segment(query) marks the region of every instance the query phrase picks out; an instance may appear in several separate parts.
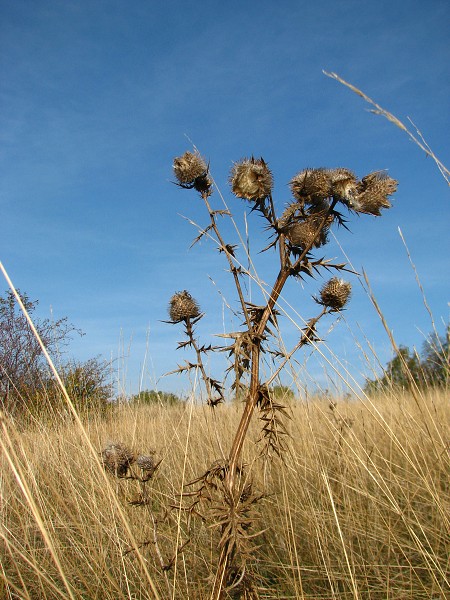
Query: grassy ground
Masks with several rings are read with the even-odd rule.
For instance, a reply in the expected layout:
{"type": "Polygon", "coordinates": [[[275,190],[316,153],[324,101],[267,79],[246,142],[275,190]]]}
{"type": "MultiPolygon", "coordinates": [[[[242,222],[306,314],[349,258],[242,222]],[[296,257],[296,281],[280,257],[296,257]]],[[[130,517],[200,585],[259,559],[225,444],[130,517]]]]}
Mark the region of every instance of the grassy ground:
{"type": "MultiPolygon", "coordinates": [[[[215,411],[189,403],[182,407],[119,407],[106,416],[86,420],[84,433],[76,423],[56,419],[18,432],[9,421],[3,419],[1,467],[1,559],[0,598],[28,599],[67,598],[85,599],[208,598],[217,558],[219,531],[203,521],[201,503],[192,510],[177,510],[190,505],[190,498],[179,495],[196,486],[184,487],[227,453],[240,415],[240,405],[219,406],[215,411]],[[153,479],[144,484],[132,479],[117,479],[103,470],[98,461],[100,450],[110,440],[120,440],[135,451],[145,453],[153,449],[161,463],[153,479]]],[[[266,495],[254,507],[255,521],[248,533],[260,532],[259,547],[249,560],[256,575],[260,598],[435,600],[449,597],[448,573],[450,496],[449,483],[449,408],[446,393],[431,390],[418,401],[408,395],[392,395],[363,400],[338,402],[333,410],[326,401],[290,403],[286,459],[261,459],[260,422],[256,420],[245,447],[245,461],[252,466],[253,488],[266,495]]]]}

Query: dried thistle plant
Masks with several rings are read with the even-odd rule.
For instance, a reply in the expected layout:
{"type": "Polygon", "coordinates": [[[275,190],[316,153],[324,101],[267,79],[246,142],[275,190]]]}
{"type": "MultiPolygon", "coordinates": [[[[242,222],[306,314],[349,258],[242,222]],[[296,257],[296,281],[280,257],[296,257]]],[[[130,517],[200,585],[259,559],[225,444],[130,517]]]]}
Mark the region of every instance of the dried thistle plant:
{"type": "Polygon", "coordinates": [[[104,447],[100,454],[103,466],[110,473],[116,477],[136,480],[142,483],[151,479],[162,461],[155,461],[154,455],[156,451],[151,451],[147,454],[138,454],[134,452],[127,446],[123,443],[118,441],[110,441],[104,447]],[[139,473],[138,475],[133,467],[137,467],[139,473]]]}
{"type": "Polygon", "coordinates": [[[118,477],[126,477],[128,474],[131,466],[135,460],[135,454],[126,446],[122,442],[112,441],[107,443],[101,453],[102,461],[106,470],[118,477]]]}
{"type": "Polygon", "coordinates": [[[145,509],[153,524],[153,534],[152,539],[143,541],[138,545],[133,545],[123,550],[122,557],[148,546],[152,546],[167,586],[168,597],[172,597],[174,591],[167,574],[174,564],[177,556],[181,553],[190,540],[186,540],[179,545],[172,557],[168,560],[164,559],[160,546],[158,531],[158,524],[167,519],[168,513],[167,509],[162,509],[162,515],[158,517],[152,505],[152,497],[148,486],[163,460],[155,461],[155,451],[151,450],[146,454],[139,454],[134,452],[122,442],[112,441],[106,444],[100,454],[104,468],[111,474],[120,479],[126,479],[139,486],[132,495],[128,497],[127,502],[130,506],[145,509]]]}
{"type": "Polygon", "coordinates": [[[190,346],[195,350],[196,356],[196,362],[194,363],[188,361],[169,374],[188,372],[192,370],[199,369],[207,392],[207,404],[213,407],[224,401],[224,394],[222,385],[216,380],[208,375],[202,357],[214,349],[210,346],[200,346],[194,334],[194,325],[203,317],[198,304],[188,291],[184,291],[175,293],[170,300],[169,305],[169,315],[172,320],[168,322],[175,324],[183,322],[185,326],[185,334],[187,339],[178,343],[178,350],[190,346]]]}
{"type": "Polygon", "coordinates": [[[277,304],[281,293],[289,278],[315,277],[323,271],[352,272],[345,264],[334,263],[324,258],[315,259],[311,251],[326,245],[331,227],[347,224],[342,211],[380,216],[382,210],[391,208],[390,197],[396,190],[398,183],[383,171],[368,174],[359,181],[351,169],[344,168],[307,168],[298,173],[289,181],[293,199],[278,219],[272,195],[273,175],[264,159],[245,158],[233,164],[229,178],[232,194],[250,203],[251,210],[262,215],[273,238],[267,248],[278,247],[280,265],[265,305],[260,306],[247,302],[240,279],[247,274],[236,257],[237,246],[225,242],[218,225],[217,216],[232,218],[229,210],[214,210],[209,202],[213,190],[207,162],[195,151],[174,159],[174,173],[179,187],[196,189],[209,212],[210,223],[200,231],[195,243],[206,235],[217,242],[219,252],[225,255],[235,283],[244,329],[220,335],[231,342],[222,346],[200,346],[193,332],[193,325],[203,316],[197,304],[187,292],[180,292],[171,298],[169,312],[172,322],[184,322],[187,340],[179,343],[178,348],[191,347],[195,350],[197,361],[178,368],[176,372],[200,369],[208,394],[208,403],[213,406],[224,399],[223,385],[208,377],[201,357],[211,351],[220,351],[227,354],[233,364],[226,371],[235,375],[231,387],[236,394],[245,389],[246,393],[242,415],[226,460],[216,463],[190,485],[198,484],[196,490],[184,494],[192,499],[189,509],[220,530],[218,564],[211,597],[217,599],[228,597],[239,588],[241,597],[258,598],[258,592],[248,566],[254,532],[249,532],[254,525],[256,505],[262,496],[253,492],[241,461],[242,448],[256,407],[262,423],[260,441],[264,457],[283,456],[286,450],[286,407],[271,396],[270,384],[293,354],[304,346],[318,342],[317,326],[322,317],[346,309],[351,293],[351,284],[339,277],[333,277],[324,284],[315,300],[321,307],[320,313],[308,320],[295,347],[284,357],[272,377],[265,382],[261,380],[261,362],[263,354],[268,351],[278,317],[277,304]],[[241,379],[249,379],[249,385],[243,385],[241,379]]]}

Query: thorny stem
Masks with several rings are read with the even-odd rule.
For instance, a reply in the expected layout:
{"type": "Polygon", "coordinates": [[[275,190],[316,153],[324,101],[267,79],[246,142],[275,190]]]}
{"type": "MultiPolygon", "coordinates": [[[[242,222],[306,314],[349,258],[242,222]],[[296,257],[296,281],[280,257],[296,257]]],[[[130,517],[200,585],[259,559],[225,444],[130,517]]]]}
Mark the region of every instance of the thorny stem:
{"type": "Polygon", "coordinates": [[[208,399],[208,403],[213,402],[212,389],[210,379],[207,374],[203,363],[201,350],[198,346],[197,342],[194,337],[194,333],[192,324],[191,320],[188,316],[185,321],[186,333],[189,339],[189,342],[195,350],[197,359],[197,365],[200,370],[206,389],[208,399]]]}
{"type": "Polygon", "coordinates": [[[314,237],[295,262],[292,268],[287,265],[282,265],[259,323],[253,334],[253,342],[251,378],[250,389],[245,408],[230,452],[228,478],[230,488],[230,492],[234,485],[237,464],[239,460],[242,448],[256,403],[258,397],[259,379],[259,361],[262,337],[268,321],[276,304],[284,286],[289,276],[299,267],[319,235],[328,217],[335,205],[335,200],[321,220],[314,237]]]}
{"type": "MultiPolygon", "coordinates": [[[[328,217],[332,212],[337,202],[333,200],[328,210],[321,219],[314,237],[304,249],[293,265],[291,267],[287,260],[282,260],[285,255],[285,248],[280,249],[281,267],[260,320],[256,327],[251,331],[253,340],[251,360],[251,372],[250,387],[243,413],[229,454],[228,467],[225,482],[228,488],[232,504],[230,508],[230,512],[234,510],[239,500],[239,495],[235,489],[237,468],[245,439],[258,398],[261,345],[265,329],[284,286],[288,278],[299,268],[316,241],[322,230],[328,217]]],[[[226,580],[226,572],[233,557],[230,551],[228,541],[222,548],[213,588],[212,597],[216,600],[223,598],[223,584],[226,580]]],[[[278,243],[284,245],[284,239],[280,237],[278,243]]]]}

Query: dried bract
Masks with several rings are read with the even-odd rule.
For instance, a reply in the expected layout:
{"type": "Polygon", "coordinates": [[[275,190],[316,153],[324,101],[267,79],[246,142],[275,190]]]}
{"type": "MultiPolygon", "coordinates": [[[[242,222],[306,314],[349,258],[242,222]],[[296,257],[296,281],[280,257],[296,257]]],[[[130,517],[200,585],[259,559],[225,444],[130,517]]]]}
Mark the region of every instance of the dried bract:
{"type": "Polygon", "coordinates": [[[329,170],[322,168],[316,169],[306,169],[297,174],[289,183],[293,195],[299,203],[315,203],[332,195],[331,182],[329,170]]]}
{"type": "Polygon", "coordinates": [[[135,459],[134,453],[121,442],[109,442],[103,450],[101,455],[103,464],[106,469],[118,477],[126,477],[129,468],[135,459]]]}
{"type": "Polygon", "coordinates": [[[252,201],[262,200],[270,194],[273,186],[273,179],[272,174],[266,163],[262,158],[258,159],[252,157],[249,159],[245,158],[233,165],[230,176],[230,183],[232,187],[232,191],[237,197],[252,201]]]}
{"type": "Polygon", "coordinates": [[[385,171],[378,171],[365,176],[357,186],[357,193],[350,203],[350,207],[354,210],[361,213],[370,214],[380,217],[382,208],[389,208],[392,206],[387,196],[394,194],[397,188],[398,182],[387,175],[385,171]]]}
{"type": "Polygon", "coordinates": [[[321,289],[319,303],[333,310],[341,310],[349,300],[351,292],[351,284],[339,278],[335,277],[327,282],[321,289]]]}
{"type": "Polygon", "coordinates": [[[169,305],[169,315],[172,322],[176,323],[190,319],[194,319],[200,316],[200,311],[198,303],[193,298],[186,290],[175,293],[171,299],[169,305]]]}
{"type": "Polygon", "coordinates": [[[329,175],[331,183],[331,191],[334,199],[342,201],[349,201],[354,197],[356,190],[357,179],[354,173],[348,169],[344,168],[337,168],[329,171],[329,175]]]}

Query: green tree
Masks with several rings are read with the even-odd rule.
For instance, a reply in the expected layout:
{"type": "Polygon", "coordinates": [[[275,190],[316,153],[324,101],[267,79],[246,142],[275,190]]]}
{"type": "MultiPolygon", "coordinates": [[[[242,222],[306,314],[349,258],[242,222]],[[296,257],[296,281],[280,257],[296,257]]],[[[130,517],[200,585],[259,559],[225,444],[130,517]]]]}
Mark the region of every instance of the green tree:
{"type": "Polygon", "coordinates": [[[400,346],[398,352],[391,361],[389,361],[382,376],[374,380],[366,379],[365,392],[379,391],[384,388],[392,386],[403,389],[409,389],[414,383],[420,388],[435,386],[443,387],[449,384],[449,338],[450,330],[448,326],[446,336],[440,336],[435,333],[431,334],[424,343],[421,355],[405,346],[400,346]]]}
{"type": "Polygon", "coordinates": [[[445,335],[440,336],[436,333],[431,334],[424,344],[422,351],[422,362],[426,380],[430,385],[439,386],[444,386],[449,384],[450,366],[449,344],[450,336],[450,326],[447,326],[445,335]]]}

